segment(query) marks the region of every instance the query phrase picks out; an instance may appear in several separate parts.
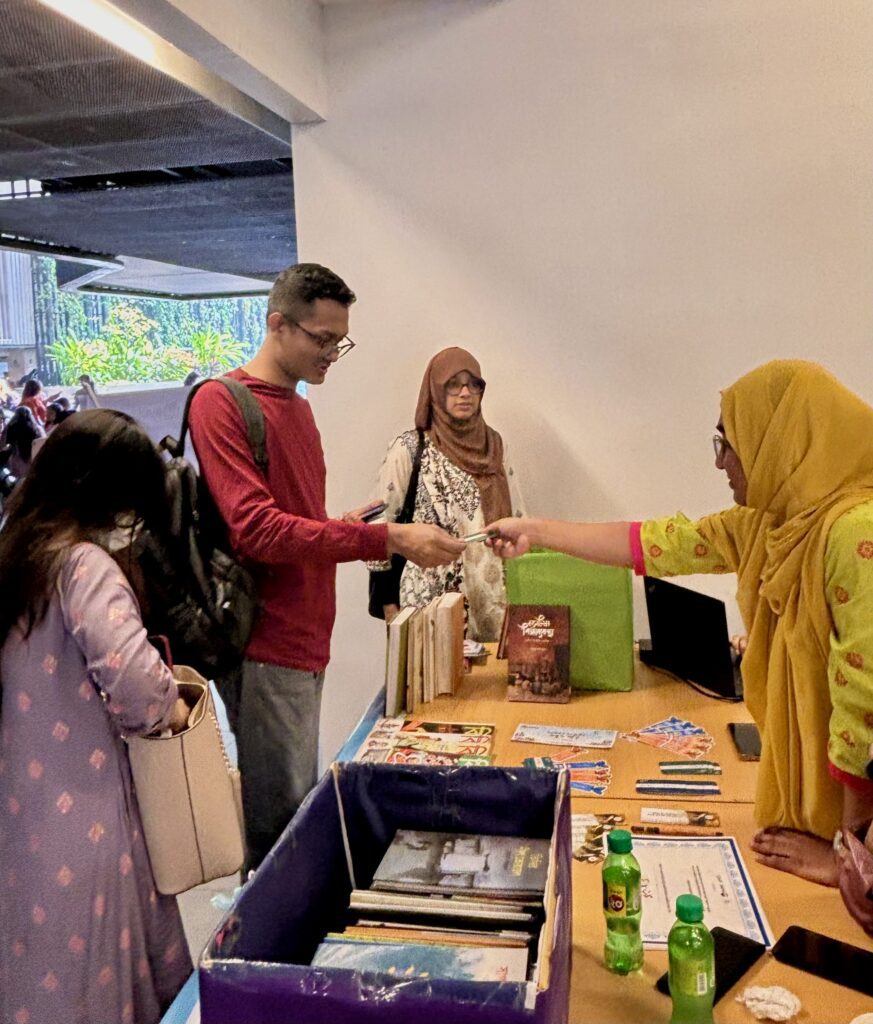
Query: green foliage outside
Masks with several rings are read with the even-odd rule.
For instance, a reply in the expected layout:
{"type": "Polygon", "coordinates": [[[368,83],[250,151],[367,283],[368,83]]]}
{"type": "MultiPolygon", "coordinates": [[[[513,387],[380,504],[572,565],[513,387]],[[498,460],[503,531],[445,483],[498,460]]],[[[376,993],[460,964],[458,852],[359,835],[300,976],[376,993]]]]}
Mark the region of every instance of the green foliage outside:
{"type": "Polygon", "coordinates": [[[182,381],[194,368],[207,377],[242,364],[253,354],[262,339],[266,305],[266,298],[224,299],[185,301],[150,299],[139,300],[64,293],[57,288],[54,261],[42,258],[34,259],[34,292],[38,336],[47,360],[42,375],[46,383],[76,385],[81,374],[89,374],[96,384],[182,381]]]}

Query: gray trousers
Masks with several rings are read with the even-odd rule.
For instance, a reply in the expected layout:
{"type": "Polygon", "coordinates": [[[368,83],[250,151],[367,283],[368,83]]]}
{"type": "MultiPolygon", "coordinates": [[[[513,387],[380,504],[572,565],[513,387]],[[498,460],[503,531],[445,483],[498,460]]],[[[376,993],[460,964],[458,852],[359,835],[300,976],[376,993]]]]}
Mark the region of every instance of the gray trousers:
{"type": "Polygon", "coordinates": [[[319,721],[324,674],[246,660],[236,672],[215,682],[227,709],[229,721],[237,743],[246,836],[246,871],[257,868],[317,780],[319,721]]]}

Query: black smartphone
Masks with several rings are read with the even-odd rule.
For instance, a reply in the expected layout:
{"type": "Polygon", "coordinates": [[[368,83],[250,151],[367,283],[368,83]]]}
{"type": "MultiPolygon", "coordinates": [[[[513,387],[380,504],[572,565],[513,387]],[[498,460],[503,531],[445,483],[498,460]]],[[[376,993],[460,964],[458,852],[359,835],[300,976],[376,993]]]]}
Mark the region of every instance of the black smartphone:
{"type": "Polygon", "coordinates": [[[761,740],[757,726],[752,723],[730,723],[729,728],[734,744],[741,760],[746,761],[759,761],[761,754],[761,740]]]}
{"type": "MultiPolygon", "coordinates": [[[[715,972],[716,984],[714,998],[715,1003],[737,982],[766,951],[766,947],[760,943],[716,925],[711,932],[714,941],[715,957],[715,972]]],[[[656,983],[656,988],[665,995],[669,995],[668,973],[664,973],[656,983]]]]}
{"type": "Polygon", "coordinates": [[[790,926],[777,942],[772,951],[778,961],[873,997],[873,953],[798,926],[790,926]]]}
{"type": "Polygon", "coordinates": [[[383,514],[387,506],[384,502],[379,502],[361,516],[361,520],[366,523],[369,523],[376,519],[383,514]]]}

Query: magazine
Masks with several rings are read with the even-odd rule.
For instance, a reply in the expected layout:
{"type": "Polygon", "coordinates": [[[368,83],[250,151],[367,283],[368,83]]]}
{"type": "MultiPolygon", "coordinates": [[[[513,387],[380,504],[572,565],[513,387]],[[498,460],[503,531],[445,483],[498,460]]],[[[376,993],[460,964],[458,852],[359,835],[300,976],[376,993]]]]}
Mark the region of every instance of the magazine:
{"type": "Polygon", "coordinates": [[[375,763],[447,765],[487,765],[492,763],[493,724],[427,721],[415,717],[379,719],[355,755],[355,761],[375,763]]]}

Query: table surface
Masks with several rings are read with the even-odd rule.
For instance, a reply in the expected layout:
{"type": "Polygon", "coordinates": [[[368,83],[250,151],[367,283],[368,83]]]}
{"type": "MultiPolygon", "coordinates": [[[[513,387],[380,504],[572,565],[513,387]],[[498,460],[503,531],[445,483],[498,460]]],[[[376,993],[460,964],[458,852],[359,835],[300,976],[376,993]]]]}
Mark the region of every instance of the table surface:
{"type": "MultiPolygon", "coordinates": [[[[672,798],[673,804],[717,811],[721,818],[720,832],[735,837],[775,938],[779,937],[789,925],[796,924],[873,951],[873,943],[846,913],[839,892],[757,864],[748,846],[755,829],[753,806],[758,764],[740,761],[729,735],[728,723],[752,720],[743,705],[713,700],[665,674],[637,663],[634,691],[575,694],[568,705],[506,701],[506,663],[491,656],[468,675],[454,697],[442,697],[416,708],[416,718],[493,723],[495,764],[518,765],[528,756],[548,756],[562,748],[510,741],[516,725],[521,722],[630,731],[675,714],[704,727],[716,741],[707,758],[721,763],[721,797],[672,798]]],[[[601,1024],[670,1021],[671,1001],[656,991],[653,984],[667,967],[667,951],[647,950],[643,972],[627,977],[614,976],[603,967],[604,924],[601,901],[601,864],[573,861],[573,953],[570,1024],[601,1024]]],[[[715,1022],[753,1022],[752,1014],[733,997],[750,985],[782,985],[796,994],[803,1003],[802,1024],[847,1024],[860,1013],[873,1011],[873,999],[776,962],[768,952],[715,1007],[715,1022]]],[[[572,813],[611,811],[624,814],[627,824],[638,823],[640,805],[664,806],[670,798],[636,795],[634,785],[638,778],[659,777],[658,761],[674,758],[654,748],[620,739],[612,749],[592,752],[591,757],[609,760],[614,777],[604,797],[572,796],[572,813]]]]}
{"type": "MultiPolygon", "coordinates": [[[[466,721],[496,725],[493,751],[496,765],[520,765],[525,757],[558,755],[567,748],[511,741],[517,723],[541,724],[629,731],[643,727],[675,714],[706,728],[716,742],[705,759],[719,761],[723,775],[706,777],[719,783],[723,795],[707,797],[710,802],[737,801],[753,803],[758,765],[738,759],[727,727],[732,722],[751,722],[751,718],[743,703],[731,703],[703,695],[681,681],[637,663],[633,692],[575,692],[568,704],[552,704],[533,702],[510,702],[506,700],[506,662],[489,656],[486,663],[467,675],[454,697],[440,697],[416,708],[415,717],[437,720],[466,721]]],[[[634,785],[638,779],[660,777],[659,761],[685,759],[647,745],[619,738],[611,750],[593,750],[581,757],[608,760],[614,774],[605,798],[688,802],[689,797],[637,796],[634,785]]]]}
{"type": "MultiPolygon", "coordinates": [[[[716,741],[707,757],[722,765],[721,797],[668,798],[636,795],[634,785],[638,778],[659,777],[658,761],[672,758],[659,750],[619,738],[611,750],[593,751],[590,757],[607,759],[614,777],[604,797],[572,796],[572,813],[611,811],[624,814],[628,825],[639,821],[639,807],[672,804],[716,810],[721,818],[720,831],[735,837],[774,935],[777,939],[789,925],[796,924],[873,951],[873,943],[846,913],[838,892],[757,864],[748,846],[755,829],[752,810],[758,765],[739,761],[728,732],[728,723],[751,721],[745,706],[710,699],[682,682],[638,664],[634,690],[627,693],[588,692],[574,695],[569,705],[506,701],[506,663],[491,655],[484,665],[476,666],[453,697],[442,697],[416,708],[416,717],[434,720],[494,723],[496,727],[493,752],[496,764],[519,765],[527,756],[548,756],[562,748],[510,741],[517,723],[633,730],[675,714],[704,726],[716,741]]],[[[666,969],[667,951],[647,950],[642,972],[624,978],[612,974],[603,967],[604,926],[601,903],[601,865],[573,861],[573,957],[569,1022],[575,1024],[655,1024],[670,1021],[671,1001],[656,991],[653,984],[666,969]]],[[[783,985],[802,1001],[801,1024],[848,1024],[856,1015],[873,1011],[873,999],[778,963],[768,952],[715,1007],[716,1024],[753,1023],[752,1014],[733,997],[750,985],[783,985]]],[[[196,1016],[196,977],[192,979],[164,1021],[185,1022],[193,1007],[196,1016]]],[[[360,727],[342,750],[340,759],[350,758],[369,730],[360,727]]],[[[372,723],[376,709],[373,705],[365,717],[372,723]]]]}

